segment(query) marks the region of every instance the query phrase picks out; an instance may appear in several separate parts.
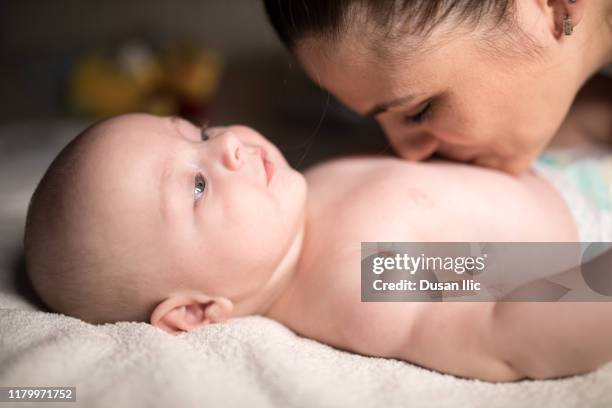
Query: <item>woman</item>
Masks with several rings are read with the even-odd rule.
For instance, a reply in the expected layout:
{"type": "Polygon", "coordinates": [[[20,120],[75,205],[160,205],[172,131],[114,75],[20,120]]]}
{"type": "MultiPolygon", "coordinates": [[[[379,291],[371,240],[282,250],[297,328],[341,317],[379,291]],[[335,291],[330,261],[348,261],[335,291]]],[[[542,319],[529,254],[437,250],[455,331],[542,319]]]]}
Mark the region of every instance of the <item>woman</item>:
{"type": "MultiPolygon", "coordinates": [[[[296,56],[309,76],[354,111],[376,118],[399,154],[410,160],[422,160],[436,153],[454,159],[500,169],[516,175],[527,170],[561,127],[580,89],[596,74],[612,62],[612,2],[607,0],[298,0],[265,0],[266,9],[272,23],[283,42],[296,56]]],[[[594,97],[584,97],[583,109],[574,109],[587,115],[573,118],[574,125],[580,122],[597,123],[597,132],[609,137],[612,127],[612,95],[609,77],[596,84],[594,97]]]]}

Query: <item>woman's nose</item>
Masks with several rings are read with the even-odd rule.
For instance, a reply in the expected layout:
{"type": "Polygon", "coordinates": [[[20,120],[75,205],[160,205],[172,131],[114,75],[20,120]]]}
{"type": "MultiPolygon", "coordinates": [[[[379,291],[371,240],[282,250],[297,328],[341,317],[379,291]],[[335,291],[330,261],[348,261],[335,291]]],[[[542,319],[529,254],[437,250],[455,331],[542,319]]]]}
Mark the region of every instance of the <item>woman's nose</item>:
{"type": "Polygon", "coordinates": [[[216,144],[220,152],[223,165],[230,170],[234,171],[239,169],[242,165],[243,161],[243,154],[244,147],[238,138],[231,132],[223,132],[223,133],[213,138],[212,142],[216,144]]]}
{"type": "Polygon", "coordinates": [[[427,159],[436,151],[439,146],[439,140],[433,135],[428,132],[420,131],[412,131],[399,128],[389,130],[385,129],[388,137],[396,151],[401,157],[411,161],[419,161],[427,159]]]}

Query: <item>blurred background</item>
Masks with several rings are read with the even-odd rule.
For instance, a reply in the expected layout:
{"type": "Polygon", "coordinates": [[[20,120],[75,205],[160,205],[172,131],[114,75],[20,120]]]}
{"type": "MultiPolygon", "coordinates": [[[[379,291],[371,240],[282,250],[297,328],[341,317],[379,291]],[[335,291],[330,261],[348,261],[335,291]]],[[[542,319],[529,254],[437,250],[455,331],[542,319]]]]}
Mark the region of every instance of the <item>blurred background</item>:
{"type": "Polygon", "coordinates": [[[144,111],[162,115],[179,114],[197,123],[207,119],[213,124],[243,123],[256,128],[279,146],[293,166],[303,169],[317,161],[336,155],[366,152],[387,152],[388,146],[375,123],[352,114],[310,82],[281,45],[267,21],[261,2],[256,0],[105,0],[2,0],[0,6],[0,147],[6,155],[12,150],[33,149],[54,139],[59,145],[96,120],[123,112],[144,111]]]}

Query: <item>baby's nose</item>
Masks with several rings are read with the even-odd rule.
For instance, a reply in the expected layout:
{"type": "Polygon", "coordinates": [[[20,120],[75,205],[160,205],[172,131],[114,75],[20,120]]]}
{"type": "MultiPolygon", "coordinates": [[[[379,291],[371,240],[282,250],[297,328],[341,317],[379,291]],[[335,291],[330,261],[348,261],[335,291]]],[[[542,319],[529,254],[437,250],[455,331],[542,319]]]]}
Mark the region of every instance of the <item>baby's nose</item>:
{"type": "Polygon", "coordinates": [[[240,141],[232,132],[229,131],[217,136],[215,142],[219,144],[222,152],[222,162],[229,170],[237,170],[241,167],[243,159],[243,153],[244,147],[240,141]]]}

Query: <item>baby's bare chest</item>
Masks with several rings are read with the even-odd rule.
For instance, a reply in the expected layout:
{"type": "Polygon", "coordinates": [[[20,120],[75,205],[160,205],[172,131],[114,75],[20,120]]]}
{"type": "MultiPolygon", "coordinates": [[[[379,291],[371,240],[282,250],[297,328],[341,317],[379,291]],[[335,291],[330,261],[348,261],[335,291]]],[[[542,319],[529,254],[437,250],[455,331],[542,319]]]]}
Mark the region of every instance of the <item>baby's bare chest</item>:
{"type": "Polygon", "coordinates": [[[363,302],[361,296],[361,256],[359,250],[341,245],[330,245],[316,252],[309,252],[313,256],[304,260],[290,293],[279,306],[276,315],[271,316],[303,336],[317,340],[336,347],[364,354],[389,357],[396,357],[396,350],[407,348],[411,330],[421,309],[427,305],[412,303],[397,303],[363,302]]]}
{"type": "Polygon", "coordinates": [[[331,246],[340,251],[344,251],[346,247],[359,248],[361,242],[374,241],[410,241],[420,239],[419,232],[424,229],[423,220],[430,219],[436,214],[436,221],[441,217],[436,196],[426,189],[396,177],[364,177],[355,179],[345,185],[335,186],[331,183],[322,184],[309,194],[315,198],[310,202],[308,226],[312,236],[323,237],[326,245],[331,246]]]}

